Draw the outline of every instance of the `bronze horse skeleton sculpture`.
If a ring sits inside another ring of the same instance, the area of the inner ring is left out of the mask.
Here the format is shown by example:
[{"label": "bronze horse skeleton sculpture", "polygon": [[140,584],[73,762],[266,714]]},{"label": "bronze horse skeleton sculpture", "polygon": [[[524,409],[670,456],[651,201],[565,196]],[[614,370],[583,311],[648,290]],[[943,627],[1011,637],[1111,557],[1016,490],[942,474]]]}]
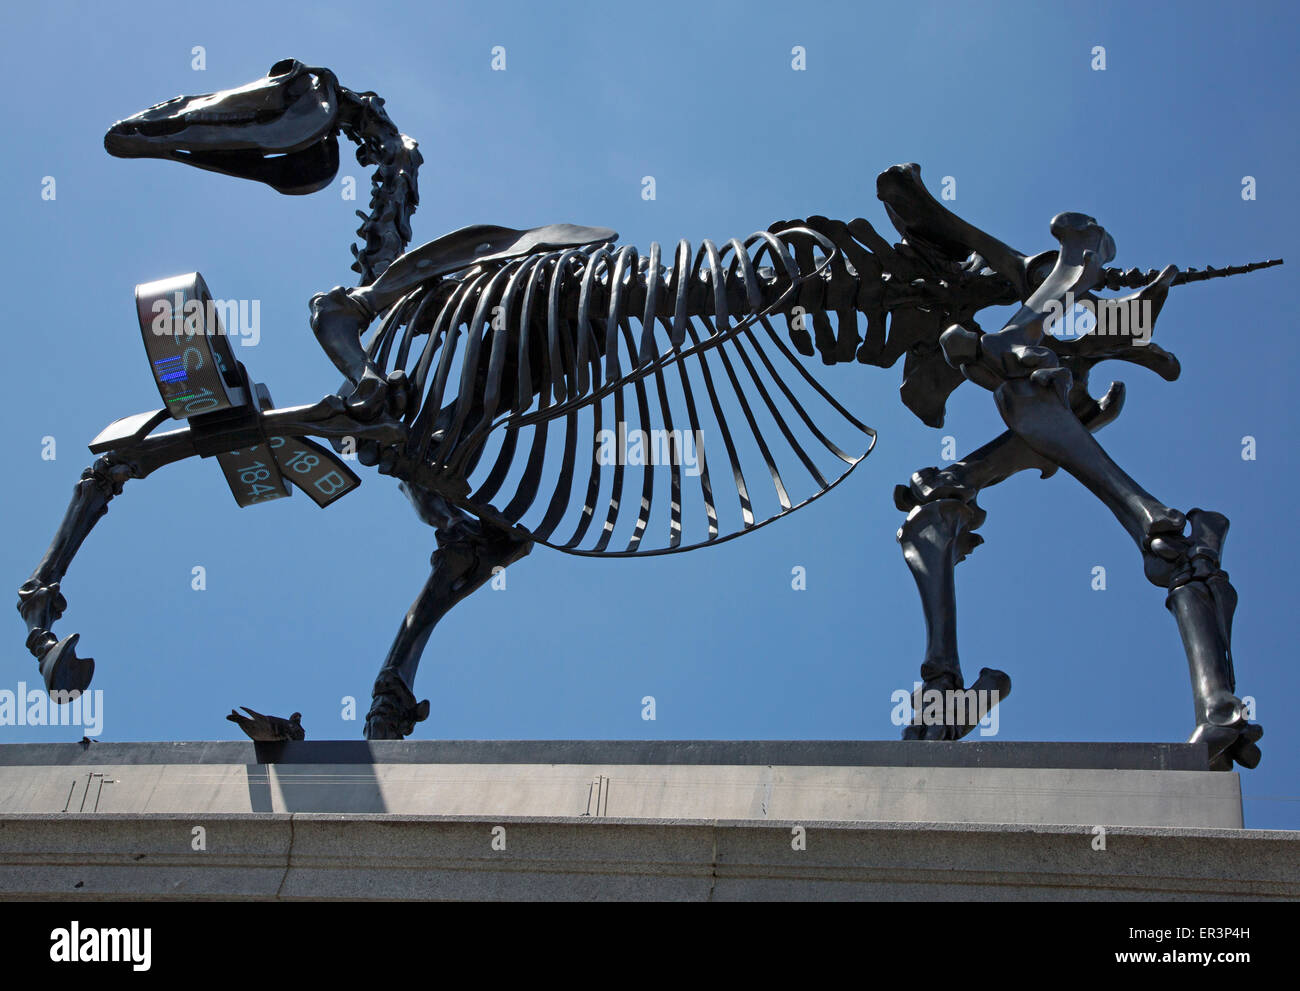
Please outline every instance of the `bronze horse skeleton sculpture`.
[{"label": "bronze horse skeleton sculpture", "polygon": [[[1229,640],[1236,594],[1219,562],[1229,521],[1217,512],[1174,510],[1150,495],[1111,460],[1092,434],[1118,416],[1125,394],[1119,382],[1095,400],[1086,388],[1092,366],[1109,358],[1143,365],[1170,381],[1180,374],[1176,358],[1148,340],[1152,321],[1174,285],[1255,270],[1281,261],[1200,271],[1113,269],[1114,241],[1090,216],[1063,212],[1050,225],[1059,248],[1028,257],[953,215],[925,190],[917,165],[895,166],[878,176],[877,193],[902,240],[891,245],[862,218],[846,223],[815,217],[784,223],[725,246],[680,244],[670,264],[655,243],[644,257],[607,229],[557,225],[526,231],[476,225],[407,252],[421,154],[390,121],[378,96],[344,89],[330,71],[286,59],[246,87],[162,103],[113,125],[104,142],[113,156],[171,159],[303,195],[325,188],[337,174],[339,132],[358,144],[357,161],[377,169],[354,255],[359,287],[334,289],[311,299],[311,327],[347,383],[317,404],[275,410],[259,385],[260,403],[234,419],[194,415],[186,428],[154,435],[165,410],[116,421],[90,447],[101,456],[84,472],[52,546],[18,594],[28,642],[52,691],[85,689],[94,663],[76,655],[77,634],[58,639],[50,630],[67,605],[58,586],[81,543],[126,481],[195,454],[207,456],[280,436],[321,437],[398,480],[421,520],[436,529],[431,575],[407,615],[376,679],[366,738],[402,738],[430,711],[412,692],[420,656],[435,624],[456,604],[539,543],[577,554],[626,556],[674,552],[720,542],[786,515],[832,488],[866,455],[845,452],[827,437],[777,367],[871,448],[875,436],[820,387],[771,324],[779,315],[798,354],[889,367],[904,356],[903,402],[928,426],[942,426],[947,395],[967,379],[991,391],[1008,430],[958,462],[920,470],[894,496],[906,518],[897,536],[920,593],[928,632],[922,674],[924,689],[963,690],[956,641],[954,567],[981,542],[978,493],[1017,472],[1067,470],[1106,505],[1137,544],[1148,580],[1167,591],[1189,660],[1196,715],[1192,740],[1207,743],[1212,767],[1256,766],[1260,735],[1236,693]],[[642,461],[641,499],[623,498],[626,464],[616,458],[608,501],[602,501],[601,413],[609,399],[620,432],[628,419],[667,432],[671,471],[665,541],[648,539],[655,501],[654,472]],[[706,423],[722,443],[739,511],[738,525],[726,527],[708,468],[682,472],[682,440]],[[1148,324],[1069,340],[1051,335],[1052,322],[1071,301],[1146,309]],[[778,509],[760,520],[743,468],[755,456],[771,477]],[[803,467],[811,492],[797,501],[776,462],[779,440]],[[1020,305],[1001,331],[984,333],[974,318],[986,306]],[[971,724],[908,726],[906,739],[958,739]],[[469,478],[491,447],[498,451],[483,483],[472,489]],[[740,405],[743,423],[732,431],[719,392]],[[630,509],[636,513],[626,548],[611,540]],[[1006,675],[986,668],[977,684],[1010,689]],[[1124,288],[1137,293],[1108,303],[1092,293]],[[573,509],[578,520],[572,537],[554,532]],[[840,473],[829,479],[815,458],[830,455]],[[683,520],[689,495],[704,517]],[[574,487],[576,470],[590,465],[586,483]]]}]

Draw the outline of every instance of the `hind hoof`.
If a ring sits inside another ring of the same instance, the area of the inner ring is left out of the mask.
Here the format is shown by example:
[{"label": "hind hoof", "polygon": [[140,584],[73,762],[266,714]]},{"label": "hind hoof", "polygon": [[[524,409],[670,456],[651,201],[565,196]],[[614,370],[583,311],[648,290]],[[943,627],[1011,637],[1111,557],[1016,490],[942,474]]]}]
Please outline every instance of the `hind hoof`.
[{"label": "hind hoof", "polygon": [[1243,721],[1226,726],[1201,723],[1188,739],[1189,743],[1207,743],[1209,751],[1209,766],[1211,770],[1231,771],[1234,763],[1249,769],[1255,768],[1260,762],[1262,754],[1257,742],[1263,735],[1262,726]]},{"label": "hind hoof", "polygon": [[995,707],[1011,693],[1011,680],[1004,671],[983,667],[978,678],[969,688],[963,688],[959,671],[947,671],[926,681],[913,700],[913,721],[903,728],[903,740],[957,741],[971,733]]}]

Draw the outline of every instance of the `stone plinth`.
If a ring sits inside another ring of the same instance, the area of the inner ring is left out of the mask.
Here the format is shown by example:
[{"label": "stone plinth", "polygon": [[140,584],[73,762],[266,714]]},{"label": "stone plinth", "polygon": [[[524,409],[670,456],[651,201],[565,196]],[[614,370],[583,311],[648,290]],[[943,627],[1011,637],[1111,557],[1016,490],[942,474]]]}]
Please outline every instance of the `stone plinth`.
[{"label": "stone plinth", "polygon": [[905,743],[738,741],[421,741],[370,743],[325,741],[287,744],[203,743],[0,746],[0,895],[24,897],[481,898],[836,898],[1300,898],[1300,841],[1290,832],[1243,830],[1238,775],[1207,771],[1204,748],[1171,744]]}]

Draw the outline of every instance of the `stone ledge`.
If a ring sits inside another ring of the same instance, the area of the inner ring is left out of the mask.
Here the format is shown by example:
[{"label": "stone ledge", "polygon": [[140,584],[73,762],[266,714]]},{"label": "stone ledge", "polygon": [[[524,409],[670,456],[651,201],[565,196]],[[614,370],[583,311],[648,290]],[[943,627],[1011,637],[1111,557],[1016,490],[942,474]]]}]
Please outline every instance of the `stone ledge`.
[{"label": "stone ledge", "polygon": [[583,816],[654,820],[773,820],[1020,823],[1239,828],[1243,825],[1239,776],[1229,772],[1030,768],[675,764],[645,765],[382,763],[346,764],[121,764],[90,762],[80,764],[0,765],[0,813],[233,814],[284,813],[510,816]]},{"label": "stone ledge", "polygon": [[592,764],[832,766],[1008,768],[1208,771],[1207,747],[1182,743],[1100,743],[993,741],[975,739],[960,742],[720,740],[502,741],[315,741],[257,744],[249,742],[207,741],[65,744],[0,744],[0,766],[114,764],[244,764],[267,763],[312,764]]},{"label": "stone ledge", "polygon": [[[118,815],[0,815],[0,898],[69,900],[157,899],[612,900],[1081,900],[1300,899],[1300,834],[1285,831],[1113,827],[1106,830],[1106,850],[1095,850],[1092,827],[975,824],[720,820],[638,820],[580,817],[513,817],[293,814]],[[191,850],[193,826],[204,826],[207,851]],[[806,850],[791,849],[793,827],[805,829]],[[492,850],[493,827],[504,827],[506,850]]]}]

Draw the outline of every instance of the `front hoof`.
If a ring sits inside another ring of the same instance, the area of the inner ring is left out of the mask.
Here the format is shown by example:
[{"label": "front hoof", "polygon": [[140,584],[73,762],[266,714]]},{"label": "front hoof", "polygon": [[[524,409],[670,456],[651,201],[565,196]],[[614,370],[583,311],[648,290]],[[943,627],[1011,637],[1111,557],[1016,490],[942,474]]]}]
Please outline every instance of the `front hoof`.
[{"label": "front hoof", "polygon": [[959,738],[954,727],[943,725],[920,725],[910,724],[903,729],[902,740],[907,741],[954,741]]},{"label": "front hoof", "polygon": [[377,680],[372,696],[372,704],[366,719],[365,738],[369,740],[389,739],[402,740],[414,731],[415,724],[428,718],[431,703],[427,700],[416,702],[414,695],[396,673],[384,672]]},{"label": "front hoof", "polygon": [[81,658],[76,655],[75,649],[80,635],[74,633],[66,637],[50,648],[40,660],[40,668],[47,690],[54,701],[60,703],[71,701],[87,689],[92,679],[95,667],[93,658]]},{"label": "front hoof", "polygon": [[376,713],[373,709],[368,716],[365,728],[365,739],[370,740],[401,740],[405,738],[405,734],[397,723],[382,713]]}]

